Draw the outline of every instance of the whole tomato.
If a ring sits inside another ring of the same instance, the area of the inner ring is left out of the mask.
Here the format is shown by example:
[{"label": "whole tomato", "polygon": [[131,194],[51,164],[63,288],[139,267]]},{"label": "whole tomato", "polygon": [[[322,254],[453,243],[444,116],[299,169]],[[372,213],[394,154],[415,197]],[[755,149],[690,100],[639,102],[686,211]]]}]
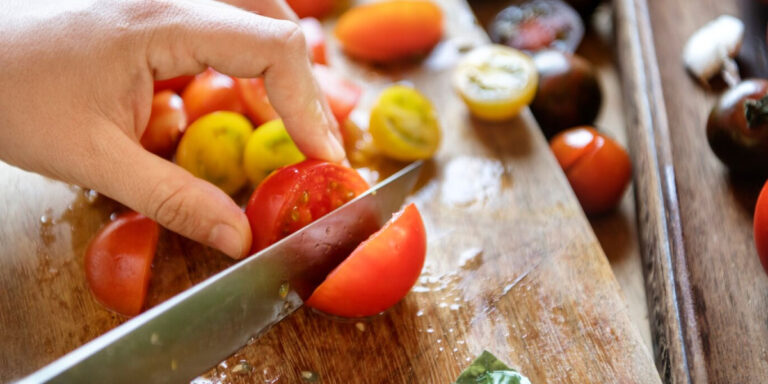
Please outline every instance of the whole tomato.
[{"label": "whole tomato", "polygon": [[187,85],[182,94],[189,122],[193,122],[201,116],[217,111],[229,111],[242,113],[243,107],[239,93],[237,90],[235,80],[229,76],[220,73],[210,68],[199,74]]},{"label": "whole tomato", "polygon": [[755,209],[753,227],[755,245],[762,265],[765,271],[768,273],[768,182],[763,187],[758,199]]},{"label": "whole tomato", "polygon": [[768,174],[768,80],[760,79],[750,79],[742,82],[724,93],[712,109],[707,122],[706,131],[709,144],[713,151],[724,164],[732,171],[738,174],[753,175],[763,175]]},{"label": "whole tomato", "polygon": [[170,158],[174,153],[179,140],[187,125],[187,118],[182,98],[169,89],[155,94],[153,98],[151,113],[148,124],[141,138],[140,142],[143,147],[153,153],[166,158]]},{"label": "whole tomato", "polygon": [[577,126],[593,124],[599,112],[602,102],[602,93],[598,82],[596,70],[588,61],[577,55],[550,50],[537,53],[534,57],[534,62],[539,75],[538,90],[530,108],[548,139],[566,129]]}]

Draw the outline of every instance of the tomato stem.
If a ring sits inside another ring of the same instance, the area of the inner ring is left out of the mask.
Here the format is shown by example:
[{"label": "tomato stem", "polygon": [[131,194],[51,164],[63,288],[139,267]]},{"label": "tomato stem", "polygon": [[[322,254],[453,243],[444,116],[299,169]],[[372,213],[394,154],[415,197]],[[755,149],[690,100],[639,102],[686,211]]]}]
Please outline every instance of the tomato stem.
[{"label": "tomato stem", "polygon": [[748,99],[744,101],[745,115],[749,128],[754,128],[761,124],[768,123],[768,94],[757,100],[753,99]]}]

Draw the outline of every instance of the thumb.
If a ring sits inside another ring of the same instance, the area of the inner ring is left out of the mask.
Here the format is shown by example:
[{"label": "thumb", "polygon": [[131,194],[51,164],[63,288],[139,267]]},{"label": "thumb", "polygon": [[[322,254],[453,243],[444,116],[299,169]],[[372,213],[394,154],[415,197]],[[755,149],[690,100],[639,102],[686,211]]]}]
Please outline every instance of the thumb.
[{"label": "thumb", "polygon": [[247,218],[238,205],[225,193],[210,183],[195,177],[185,170],[146,151],[117,129],[101,131],[110,133],[109,150],[95,157],[90,170],[92,188],[155,220],[164,227],[191,239],[217,249],[236,259],[244,257],[250,249],[251,233]]}]

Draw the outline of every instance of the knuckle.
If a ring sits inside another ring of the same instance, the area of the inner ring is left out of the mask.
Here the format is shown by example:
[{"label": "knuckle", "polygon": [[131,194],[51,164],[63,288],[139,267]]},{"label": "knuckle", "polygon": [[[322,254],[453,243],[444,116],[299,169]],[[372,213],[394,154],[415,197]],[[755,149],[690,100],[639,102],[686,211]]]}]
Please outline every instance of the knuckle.
[{"label": "knuckle", "polygon": [[306,42],[305,37],[300,27],[296,23],[289,21],[281,21],[281,40],[284,42],[286,47],[293,52],[298,52],[304,54],[306,53]]},{"label": "knuckle", "polygon": [[169,181],[157,184],[153,189],[149,197],[149,206],[146,212],[163,226],[180,233],[187,235],[193,234],[198,229],[199,225],[194,219],[191,214],[192,197],[189,192],[191,188],[188,181]]}]

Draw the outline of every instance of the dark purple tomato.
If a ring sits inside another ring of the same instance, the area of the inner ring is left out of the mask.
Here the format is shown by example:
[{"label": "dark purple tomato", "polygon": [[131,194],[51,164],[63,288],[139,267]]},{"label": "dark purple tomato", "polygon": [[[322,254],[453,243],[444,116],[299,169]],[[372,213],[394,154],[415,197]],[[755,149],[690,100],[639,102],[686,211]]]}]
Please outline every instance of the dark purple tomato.
[{"label": "dark purple tomato", "polygon": [[574,54],[563,53],[555,50],[545,50],[537,53],[534,57],[534,62],[539,74],[538,90],[530,108],[546,137],[549,138],[566,129],[583,125],[592,125],[600,109],[602,101],[602,94],[594,67],[585,59]]},{"label": "dark purple tomato", "polygon": [[760,79],[750,79],[742,82],[725,92],[712,109],[709,116],[706,129],[708,141],[713,151],[730,170],[738,174],[753,175],[768,175],[768,80]]},{"label": "dark purple tomato", "polygon": [[574,52],[580,43],[584,33],[584,25],[577,12],[567,4],[560,0],[531,0],[507,7],[497,14],[489,27],[489,34],[493,42],[529,52],[534,52],[549,48],[556,49],[567,52]]}]

